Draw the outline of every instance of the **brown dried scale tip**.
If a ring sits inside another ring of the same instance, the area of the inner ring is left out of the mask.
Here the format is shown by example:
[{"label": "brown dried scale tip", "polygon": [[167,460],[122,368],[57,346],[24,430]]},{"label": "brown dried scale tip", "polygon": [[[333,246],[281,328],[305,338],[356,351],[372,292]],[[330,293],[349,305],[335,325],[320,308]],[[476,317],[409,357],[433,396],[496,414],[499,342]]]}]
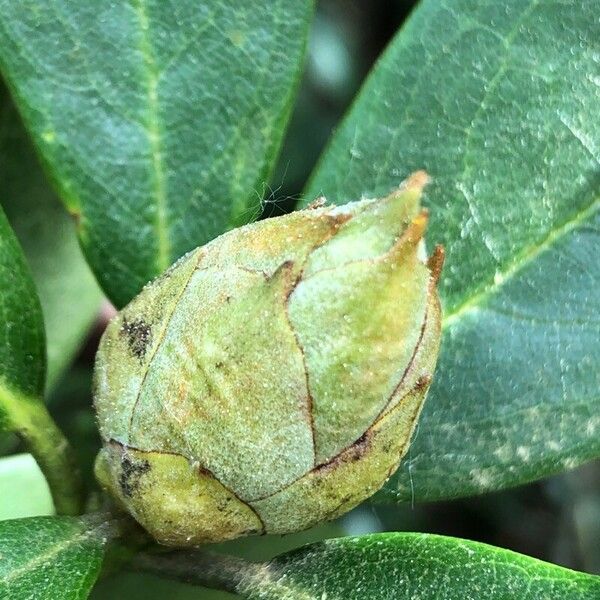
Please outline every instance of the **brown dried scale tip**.
[{"label": "brown dried scale tip", "polygon": [[365,200],[338,207],[325,207],[321,201],[309,209],[236,229],[185,256],[162,277],[149,285],[108,325],[98,353],[95,375],[95,402],[104,446],[96,462],[99,481],[160,543],[181,546],[220,541],[252,533],[284,533],[303,529],[346,512],[378,490],[398,465],[407,448],[433,374],[440,337],[440,309],[436,289],[444,254],[438,247],[428,261],[421,260],[427,215],[418,205],[428,175],[418,171],[385,199]]}]

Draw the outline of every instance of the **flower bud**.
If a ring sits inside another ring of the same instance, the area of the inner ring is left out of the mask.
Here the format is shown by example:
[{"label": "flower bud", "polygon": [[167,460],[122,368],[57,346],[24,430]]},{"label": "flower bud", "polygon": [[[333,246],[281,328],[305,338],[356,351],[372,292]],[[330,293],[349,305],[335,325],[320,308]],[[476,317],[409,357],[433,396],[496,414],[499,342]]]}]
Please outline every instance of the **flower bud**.
[{"label": "flower bud", "polygon": [[220,541],[254,533],[288,533],[343,514],[377,491],[396,468],[407,448],[435,368],[440,335],[440,310],[436,287],[442,260],[441,248],[424,262],[423,234],[428,216],[418,206],[426,175],[418,172],[387,198],[325,208],[321,205],[233,230],[185,256],[145,289],[111,321],[101,341],[95,369],[95,403],[103,445],[95,468],[100,482],[121,505],[162,544],[181,546]]}]

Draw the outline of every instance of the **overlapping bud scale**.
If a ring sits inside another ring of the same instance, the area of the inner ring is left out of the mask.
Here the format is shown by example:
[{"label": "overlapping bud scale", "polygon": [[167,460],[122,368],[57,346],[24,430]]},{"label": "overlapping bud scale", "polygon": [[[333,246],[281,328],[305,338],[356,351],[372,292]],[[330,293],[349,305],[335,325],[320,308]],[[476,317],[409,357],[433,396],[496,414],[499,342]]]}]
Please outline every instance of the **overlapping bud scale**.
[{"label": "overlapping bud scale", "polygon": [[318,206],[236,229],[185,256],[143,291],[109,325],[100,344],[95,373],[95,402],[104,445],[97,462],[97,476],[105,488],[160,542],[174,546],[196,545],[254,533],[287,533],[342,514],[375,492],[396,468],[408,445],[434,371],[440,336],[440,310],[436,287],[443,256],[438,248],[427,262],[422,241],[427,218],[418,205],[426,176],[418,172],[387,198],[355,202],[339,207]]}]

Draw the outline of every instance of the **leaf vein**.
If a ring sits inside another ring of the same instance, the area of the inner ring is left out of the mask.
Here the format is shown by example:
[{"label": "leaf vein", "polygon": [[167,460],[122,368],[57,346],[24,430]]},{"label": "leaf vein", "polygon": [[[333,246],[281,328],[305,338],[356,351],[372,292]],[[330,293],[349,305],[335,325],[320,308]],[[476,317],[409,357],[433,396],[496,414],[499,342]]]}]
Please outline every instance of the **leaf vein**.
[{"label": "leaf vein", "polygon": [[150,24],[146,8],[146,0],[134,0],[134,7],[140,26],[140,50],[144,59],[146,68],[146,89],[148,109],[148,118],[146,126],[146,132],[150,148],[155,199],[156,203],[155,227],[157,238],[157,250],[156,267],[159,272],[163,271],[171,264],[171,247],[168,230],[167,198],[166,179],[162,147],[160,116],[160,109],[158,95],[158,87],[160,75],[149,36]]},{"label": "leaf vein", "polygon": [[442,324],[444,330],[459,321],[464,314],[474,310],[495,294],[521,271],[545,251],[550,249],[565,236],[585,223],[600,207],[600,198],[595,198],[591,204],[580,211],[560,226],[550,231],[542,241],[527,248],[520,255],[505,271],[497,273],[493,284],[472,296],[455,309],[445,315]]}]

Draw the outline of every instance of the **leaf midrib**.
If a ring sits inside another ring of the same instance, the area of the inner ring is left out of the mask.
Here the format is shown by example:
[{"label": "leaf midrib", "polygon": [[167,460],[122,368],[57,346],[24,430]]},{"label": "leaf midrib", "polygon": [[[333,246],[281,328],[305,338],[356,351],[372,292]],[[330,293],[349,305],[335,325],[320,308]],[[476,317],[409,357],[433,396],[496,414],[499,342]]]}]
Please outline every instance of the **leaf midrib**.
[{"label": "leaf midrib", "polygon": [[[503,271],[496,271],[493,283],[475,294],[444,315],[442,322],[442,329],[446,329],[461,319],[463,315],[477,309],[500,290],[503,286],[540,255],[577,227],[600,206],[600,198],[595,198],[590,205],[583,209],[557,228],[551,229],[543,240],[524,249],[518,255]],[[533,12],[540,4],[539,0],[532,0],[519,17],[504,40],[504,45],[507,50],[511,47],[511,43],[519,27]],[[505,57],[497,71],[489,83],[485,96],[479,106],[473,121],[478,118],[485,105],[486,99],[495,87],[498,80],[506,70],[507,58]],[[466,159],[472,128],[468,133],[466,141],[467,149],[463,158]],[[467,163],[463,161],[463,176],[469,169]],[[469,202],[469,209],[473,212]]]},{"label": "leaf midrib", "polygon": [[147,13],[145,0],[136,0],[133,4],[140,26],[140,51],[144,59],[146,75],[146,97],[148,108],[148,116],[145,129],[150,147],[152,162],[152,167],[154,194],[156,205],[155,227],[157,238],[157,248],[156,267],[159,273],[164,271],[171,263],[171,245],[168,230],[167,200],[166,183],[162,147],[159,103],[158,98],[158,86],[161,74],[157,66],[149,34],[150,24]]},{"label": "leaf midrib", "polygon": [[596,197],[589,205],[558,227],[551,229],[543,240],[526,248],[520,252],[517,258],[503,271],[496,271],[493,283],[468,298],[455,309],[445,314],[442,323],[442,328],[447,329],[458,321],[466,314],[475,310],[496,294],[521,271],[535,260],[541,254],[552,247],[568,234],[579,227],[600,208],[600,197]]}]

